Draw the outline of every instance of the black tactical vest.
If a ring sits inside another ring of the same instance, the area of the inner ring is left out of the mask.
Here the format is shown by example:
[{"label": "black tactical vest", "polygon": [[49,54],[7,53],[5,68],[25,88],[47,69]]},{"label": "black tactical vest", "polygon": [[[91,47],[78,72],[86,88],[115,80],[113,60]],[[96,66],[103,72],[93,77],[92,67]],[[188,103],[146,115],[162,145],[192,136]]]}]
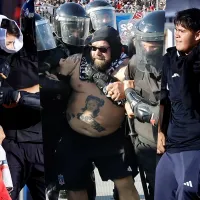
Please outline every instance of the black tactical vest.
[{"label": "black tactical vest", "polygon": [[[148,72],[143,72],[138,69],[137,68],[136,61],[136,57],[134,54],[133,56],[129,62],[129,66],[130,70],[129,75],[129,79],[133,79],[134,81],[135,89],[138,94],[148,101],[152,102],[153,105],[157,105],[159,110],[159,101],[161,82],[161,77],[156,77],[152,74]],[[157,126],[153,126],[149,123],[142,123],[135,118],[133,124],[134,122],[134,128],[136,133],[137,133],[140,140],[145,143],[150,143],[151,145],[152,146],[156,148],[157,144],[157,140],[158,128]]]}]

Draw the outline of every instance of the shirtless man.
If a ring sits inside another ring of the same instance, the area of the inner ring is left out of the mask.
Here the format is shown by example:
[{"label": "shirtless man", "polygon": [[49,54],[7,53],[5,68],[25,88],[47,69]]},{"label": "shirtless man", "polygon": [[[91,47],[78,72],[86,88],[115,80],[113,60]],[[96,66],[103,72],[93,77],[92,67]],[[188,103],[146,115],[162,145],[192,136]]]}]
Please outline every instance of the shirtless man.
[{"label": "shirtless man", "polygon": [[[81,55],[77,54],[60,61],[60,73],[66,76],[71,75],[71,86],[73,90],[68,103],[67,114],[67,119],[71,129],[68,133],[65,133],[57,150],[57,159],[62,161],[57,170],[59,188],[68,190],[68,200],[89,200],[85,189],[87,184],[88,177],[91,171],[91,163],[93,162],[98,169],[103,181],[113,180],[119,192],[120,200],[139,200],[139,196],[136,189],[131,175],[132,171],[129,165],[124,160],[124,147],[123,143],[125,135],[123,127],[123,123],[125,116],[125,110],[123,106],[116,105],[104,95],[102,91],[92,82],[84,79],[84,70],[79,70],[87,66],[88,61],[85,56],[89,56],[89,60],[94,68],[102,72],[106,72],[114,61],[119,60],[121,55],[121,44],[118,32],[113,27],[105,27],[95,32],[92,38],[90,52]],[[128,60],[124,60],[121,64],[115,65],[116,70],[111,74],[123,82],[123,73]]]}]

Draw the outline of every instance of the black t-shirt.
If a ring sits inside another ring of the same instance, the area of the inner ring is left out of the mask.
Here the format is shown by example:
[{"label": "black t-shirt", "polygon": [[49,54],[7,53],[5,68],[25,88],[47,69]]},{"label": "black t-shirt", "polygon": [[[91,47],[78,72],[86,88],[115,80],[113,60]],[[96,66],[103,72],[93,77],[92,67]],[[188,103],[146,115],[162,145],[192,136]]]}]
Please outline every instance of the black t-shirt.
[{"label": "black t-shirt", "polygon": [[[195,150],[200,150],[200,121],[198,117],[195,117],[193,110],[191,108],[190,110],[186,109],[183,103],[182,96],[183,74],[175,72],[173,71],[174,65],[177,65],[178,59],[178,55],[175,47],[168,49],[168,53],[164,57],[164,62],[163,66],[162,75],[161,94],[162,100],[169,98],[171,105],[171,111],[168,129],[167,134],[167,151],[173,153],[184,151]],[[200,94],[198,90],[197,92],[196,90],[197,98],[199,98]]]}]

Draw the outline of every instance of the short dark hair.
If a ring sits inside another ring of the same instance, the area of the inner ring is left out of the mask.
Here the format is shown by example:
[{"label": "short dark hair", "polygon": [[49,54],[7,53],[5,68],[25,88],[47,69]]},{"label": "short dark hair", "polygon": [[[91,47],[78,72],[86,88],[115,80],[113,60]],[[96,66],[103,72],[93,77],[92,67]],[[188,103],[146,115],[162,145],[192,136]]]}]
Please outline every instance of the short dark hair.
[{"label": "short dark hair", "polygon": [[19,38],[20,36],[20,31],[15,22],[11,20],[7,19],[2,19],[2,21],[0,27],[6,29],[8,34],[14,35],[15,37]]},{"label": "short dark hair", "polygon": [[200,9],[196,8],[192,8],[188,9],[177,12],[176,16],[174,20],[175,27],[176,25],[180,25],[189,30],[192,31],[196,32],[196,31],[200,30]]}]

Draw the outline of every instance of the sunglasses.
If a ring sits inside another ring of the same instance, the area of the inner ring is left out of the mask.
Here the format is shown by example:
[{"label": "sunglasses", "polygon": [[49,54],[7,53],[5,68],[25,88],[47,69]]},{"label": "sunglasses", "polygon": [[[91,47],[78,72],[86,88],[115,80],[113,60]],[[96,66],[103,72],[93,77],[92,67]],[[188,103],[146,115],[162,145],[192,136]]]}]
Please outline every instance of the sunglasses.
[{"label": "sunglasses", "polygon": [[102,53],[106,53],[107,51],[110,47],[100,47],[90,46],[92,51],[96,51],[97,49]]}]

